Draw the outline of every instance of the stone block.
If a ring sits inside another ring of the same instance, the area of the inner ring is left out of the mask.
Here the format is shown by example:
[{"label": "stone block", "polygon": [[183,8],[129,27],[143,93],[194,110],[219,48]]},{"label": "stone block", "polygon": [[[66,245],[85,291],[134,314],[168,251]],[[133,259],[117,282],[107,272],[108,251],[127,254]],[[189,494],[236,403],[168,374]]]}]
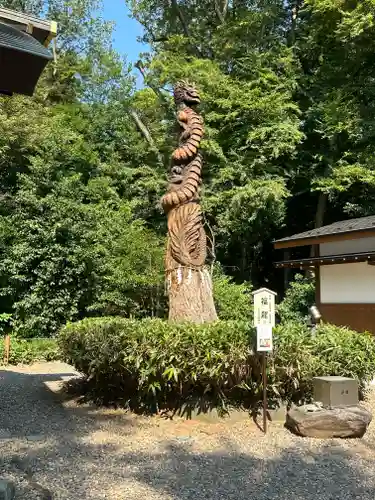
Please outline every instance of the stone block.
[{"label": "stone block", "polygon": [[352,378],[337,376],[323,376],[313,378],[314,396],[314,401],[323,403],[323,406],[330,408],[348,406],[357,406],[359,402],[358,395],[358,381]]}]

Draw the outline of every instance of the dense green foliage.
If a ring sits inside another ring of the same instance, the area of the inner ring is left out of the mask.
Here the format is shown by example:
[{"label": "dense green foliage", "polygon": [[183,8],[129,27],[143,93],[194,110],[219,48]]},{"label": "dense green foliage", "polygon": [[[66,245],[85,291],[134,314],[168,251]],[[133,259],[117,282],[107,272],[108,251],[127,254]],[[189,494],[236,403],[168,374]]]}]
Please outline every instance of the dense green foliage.
[{"label": "dense green foliage", "polygon": [[[254,329],[245,321],[220,321],[207,325],[176,324],[157,319],[133,320],[121,318],[88,318],[80,322],[69,324],[63,328],[58,339],[64,358],[87,377],[88,396],[99,403],[118,404],[135,409],[154,411],[158,409],[181,407],[185,405],[200,406],[214,405],[223,409],[230,405],[241,405],[255,408],[261,399],[261,359],[254,351]],[[328,325],[319,328],[316,336],[312,337],[307,327],[291,322],[276,328],[275,337],[275,351],[269,359],[268,370],[270,402],[279,400],[300,402],[311,398],[311,377],[318,375],[344,375],[357,378],[362,388],[375,375],[375,344],[369,334],[359,334],[349,330]]]},{"label": "dense green foliage", "polygon": [[290,285],[285,294],[285,296],[281,303],[277,307],[277,313],[280,320],[283,323],[291,321],[298,322],[306,322],[309,317],[309,308],[315,303],[315,281],[309,276],[295,275],[295,281],[290,283]]},{"label": "dense green foliage", "polygon": [[[9,360],[9,364],[13,365],[22,364],[28,364],[36,362],[61,360],[61,353],[55,339],[35,338],[31,340],[20,339],[12,337]],[[2,354],[4,350],[4,342],[2,338],[0,338],[0,353]],[[0,358],[0,364],[3,362],[2,358]]]},{"label": "dense green foliage", "polygon": [[280,394],[284,398],[291,399],[297,401],[301,398],[309,398],[312,394],[312,378],[318,376],[337,375],[351,377],[358,380],[361,393],[363,394],[367,383],[373,380],[375,372],[375,346],[372,335],[368,333],[358,333],[348,329],[328,324],[324,324],[318,327],[315,335],[311,335],[310,329],[298,323],[289,322],[276,327],[274,340],[275,346],[273,357],[272,376],[281,389]]},{"label": "dense green foliage", "polygon": [[[212,0],[159,2],[155,0],[126,0],[134,17],[144,25],[144,37],[151,49],[141,60],[145,88],[136,88],[130,66],[111,48],[112,25],[101,18],[101,0],[0,0],[0,5],[55,19],[58,23],[57,60],[49,64],[33,98],[16,97],[0,99],[0,278],[1,314],[11,314],[14,333],[22,337],[53,336],[63,323],[94,315],[119,315],[128,317],[165,316],[166,307],[163,278],[163,256],[166,225],[158,201],[165,190],[169,156],[176,142],[171,86],[179,77],[194,80],[202,94],[201,110],[206,122],[206,137],[202,147],[205,159],[203,201],[210,238],[215,241],[215,255],[223,271],[215,279],[216,302],[222,319],[250,319],[250,289],[265,285],[282,292],[282,274],[273,270],[272,239],[351,215],[370,214],[375,210],[374,140],[375,0]],[[286,310],[300,292],[294,287],[279,312],[288,320],[291,316]]]},{"label": "dense green foliage", "polygon": [[89,377],[98,397],[102,397],[106,403],[118,401],[133,408],[143,407],[165,407],[174,403],[176,399],[183,401],[212,392],[212,398],[223,397],[239,383],[244,373],[253,370],[248,361],[253,352],[250,346],[252,330],[243,323],[226,321],[202,327],[191,324],[172,324],[159,319],[132,320],[117,318],[97,318],[67,325],[60,334],[59,343],[65,357],[70,362],[81,372]]},{"label": "dense green foliage", "polygon": [[221,320],[239,320],[251,322],[253,318],[253,309],[252,302],[251,287],[249,283],[235,284],[232,279],[225,275],[219,267],[217,267],[213,275],[213,290],[216,309]]},{"label": "dense green foliage", "polygon": [[241,281],[250,279],[256,286],[266,279],[279,286],[270,263],[271,238],[289,234],[352,215],[373,214],[374,168],[374,91],[371,82],[374,77],[375,33],[375,0],[254,0],[176,1],[161,3],[154,0],[127,0],[134,15],[143,25],[146,39],[155,51],[144,61],[147,71],[146,83],[155,88],[169,85],[178,78],[187,77],[196,82],[202,90],[204,102],[202,107],[207,124],[205,186],[205,204],[207,216],[217,236],[217,256],[222,263],[232,267],[231,272]]}]

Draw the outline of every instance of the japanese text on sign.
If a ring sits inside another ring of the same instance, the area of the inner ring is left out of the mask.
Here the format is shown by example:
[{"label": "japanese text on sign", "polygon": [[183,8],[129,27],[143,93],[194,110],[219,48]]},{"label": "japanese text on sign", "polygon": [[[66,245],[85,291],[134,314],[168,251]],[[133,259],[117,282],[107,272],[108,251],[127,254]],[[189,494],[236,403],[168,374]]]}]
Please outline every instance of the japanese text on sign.
[{"label": "japanese text on sign", "polygon": [[271,352],[273,348],[273,328],[275,325],[275,299],[276,293],[265,288],[261,288],[253,293],[254,299],[254,325],[257,329],[257,351],[264,352]]},{"label": "japanese text on sign", "polygon": [[254,326],[263,325],[275,326],[275,293],[264,288],[254,292]]}]

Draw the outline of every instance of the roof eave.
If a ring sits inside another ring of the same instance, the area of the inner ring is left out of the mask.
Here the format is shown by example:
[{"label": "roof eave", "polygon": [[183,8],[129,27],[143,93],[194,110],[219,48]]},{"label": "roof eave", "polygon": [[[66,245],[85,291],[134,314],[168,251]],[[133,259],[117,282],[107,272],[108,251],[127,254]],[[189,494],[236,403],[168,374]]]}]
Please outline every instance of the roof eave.
[{"label": "roof eave", "polygon": [[343,240],[358,239],[374,236],[375,232],[375,228],[371,228],[369,229],[361,229],[357,230],[345,231],[339,233],[329,234],[312,237],[307,237],[283,240],[278,240],[274,241],[274,249],[283,249],[297,247],[314,245],[331,242]]},{"label": "roof eave", "polygon": [[355,263],[366,262],[372,265],[374,264],[375,256],[375,251],[369,252],[362,252],[353,254],[348,254],[330,255],[310,258],[286,260],[285,261],[275,262],[274,264],[276,268],[311,268],[329,265],[333,265],[349,263]]}]

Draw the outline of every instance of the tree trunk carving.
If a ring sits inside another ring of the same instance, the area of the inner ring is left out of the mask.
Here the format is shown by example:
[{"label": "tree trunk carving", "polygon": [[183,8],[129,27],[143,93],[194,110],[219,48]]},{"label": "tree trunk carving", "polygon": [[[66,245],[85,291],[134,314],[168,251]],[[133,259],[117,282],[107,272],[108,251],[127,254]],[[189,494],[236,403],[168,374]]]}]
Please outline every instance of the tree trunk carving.
[{"label": "tree trunk carving", "polygon": [[211,275],[209,270],[205,265],[207,253],[207,239],[203,225],[202,211],[199,202],[199,190],[201,182],[202,158],[198,151],[204,131],[202,117],[196,112],[195,107],[201,102],[196,90],[184,82],[177,84],[174,90],[174,97],[177,109],[177,118],[181,131],[179,145],[173,154],[169,187],[161,202],[168,219],[168,240],[165,263],[169,300],[169,319],[176,321],[189,321],[197,323],[202,323],[216,320],[217,316],[213,300]]}]

